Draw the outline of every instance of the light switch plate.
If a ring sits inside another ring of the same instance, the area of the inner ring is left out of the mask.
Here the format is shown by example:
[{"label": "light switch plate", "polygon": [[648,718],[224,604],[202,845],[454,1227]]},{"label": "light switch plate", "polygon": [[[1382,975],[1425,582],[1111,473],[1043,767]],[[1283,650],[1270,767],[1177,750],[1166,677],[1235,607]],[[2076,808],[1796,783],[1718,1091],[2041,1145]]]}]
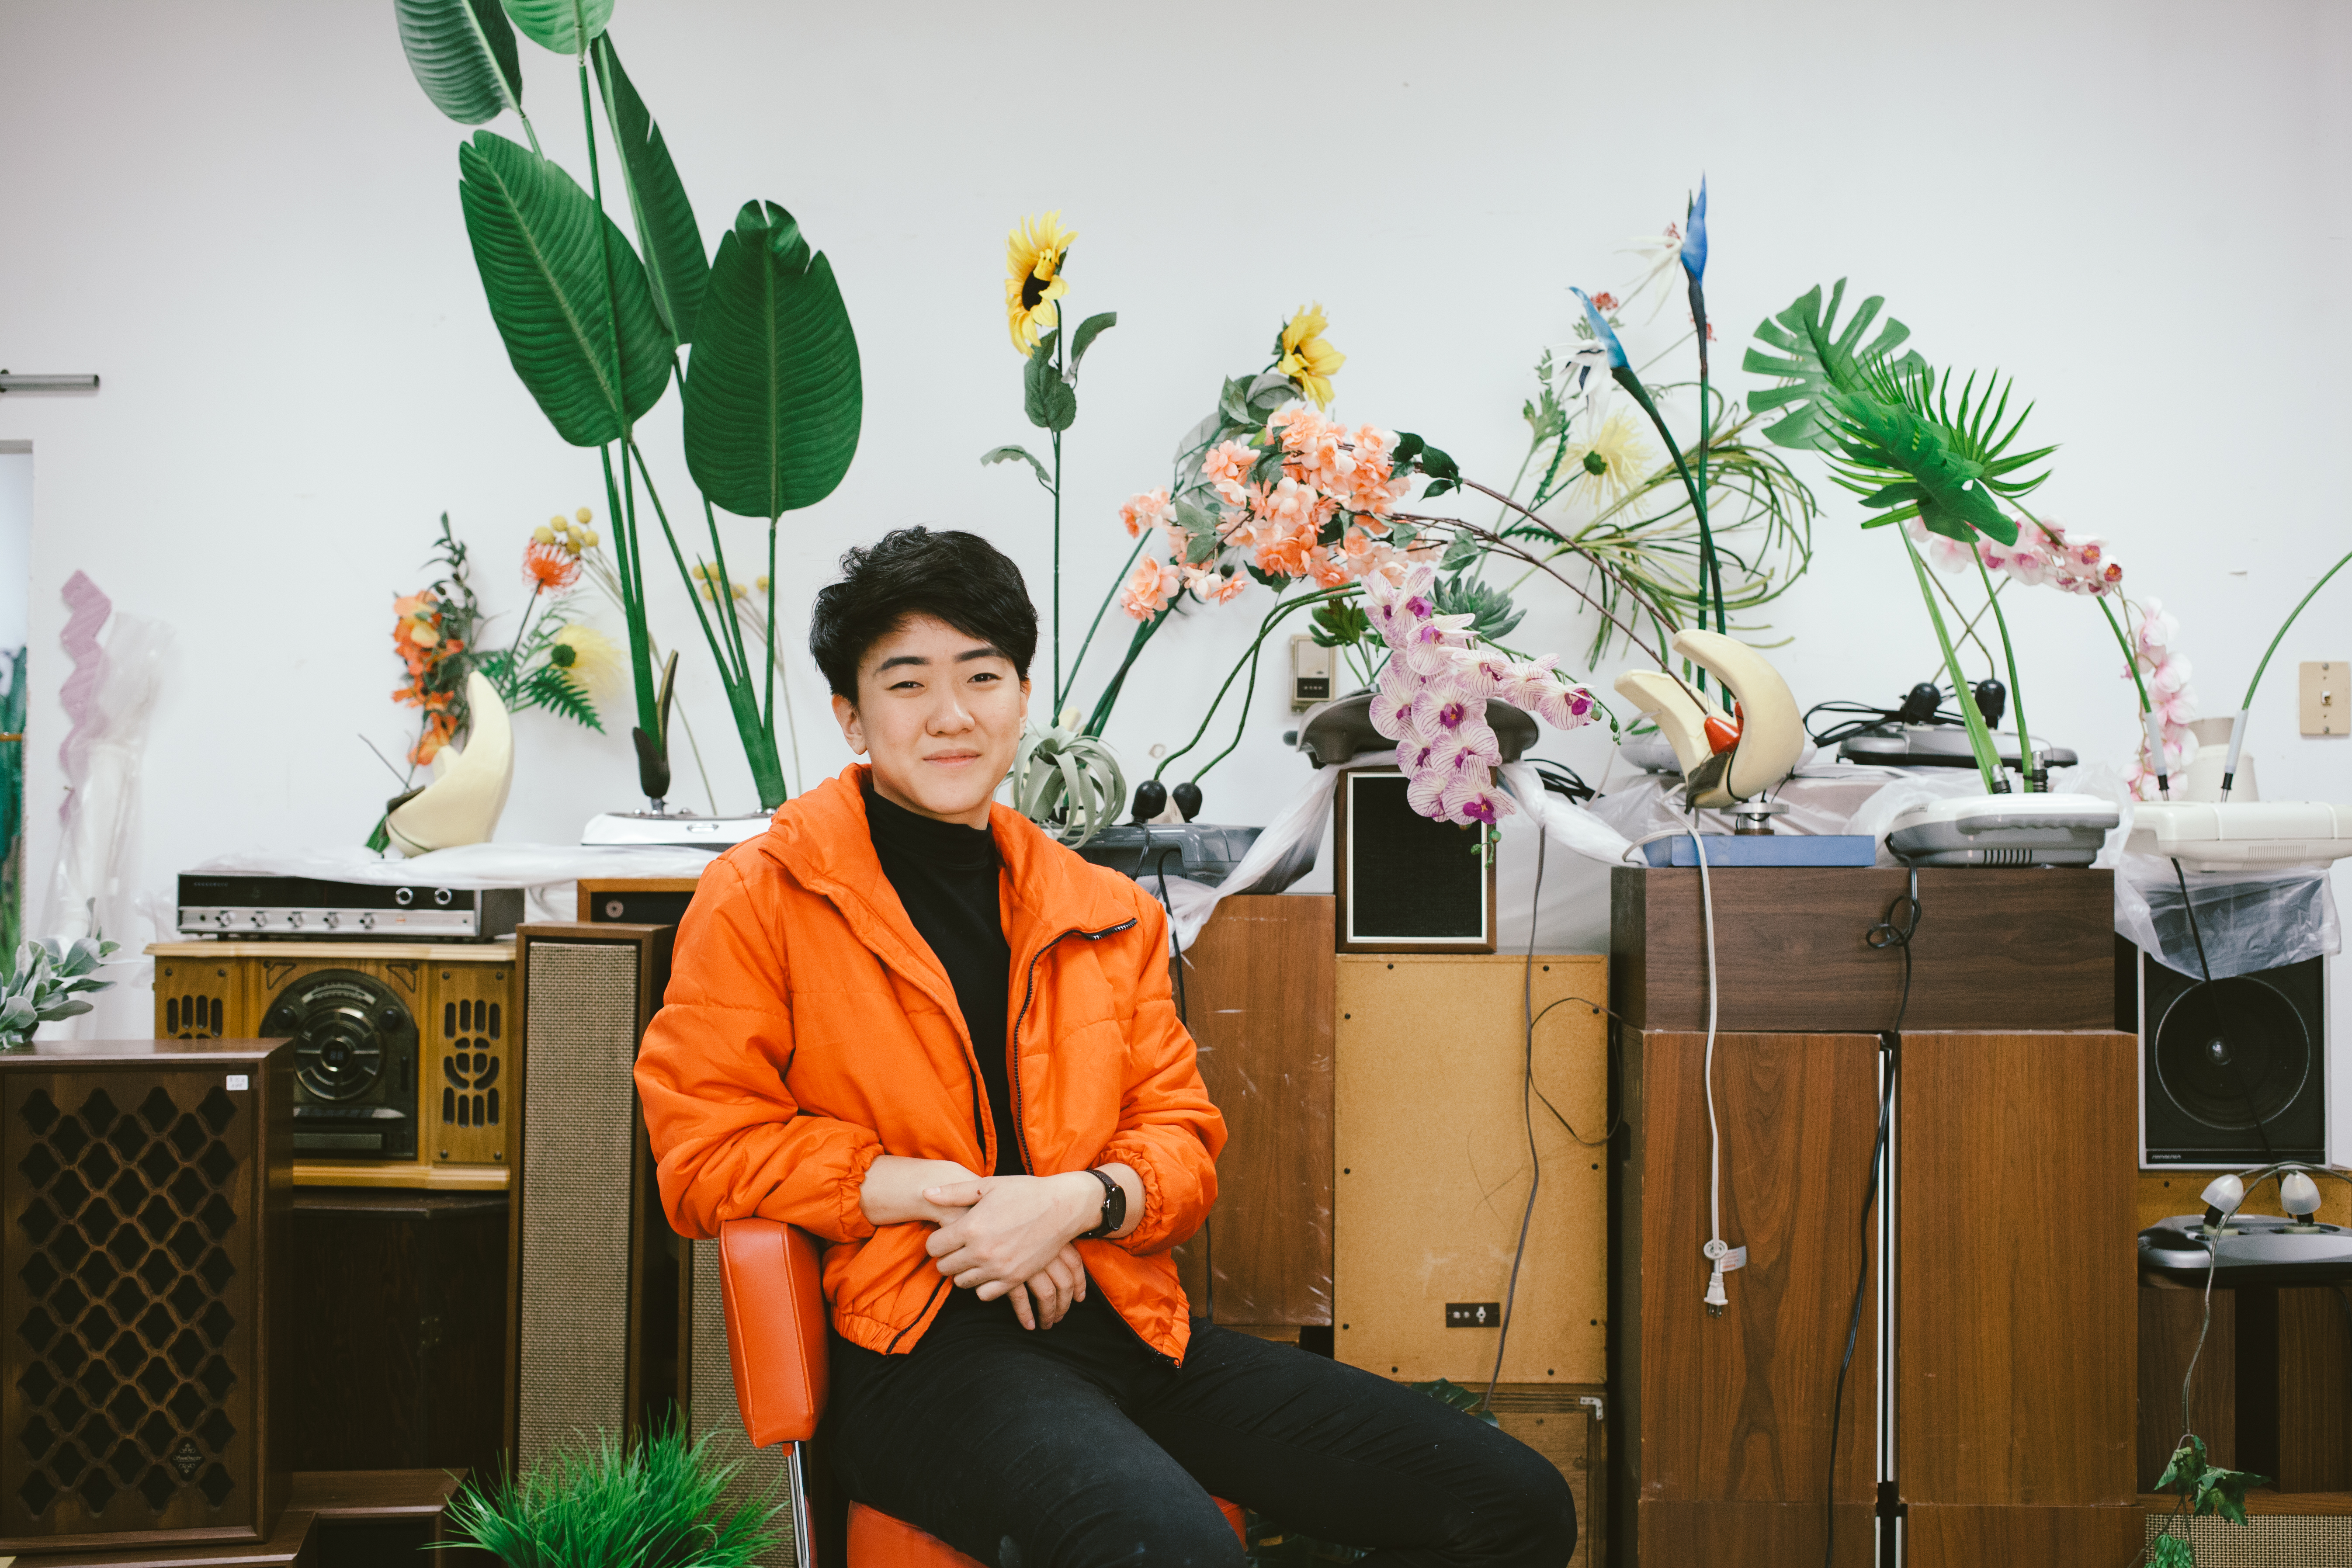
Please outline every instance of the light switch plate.
[{"label": "light switch plate", "polygon": [[2347,694],[2347,687],[2352,687],[2352,663],[2343,660],[2303,661],[2300,666],[2300,731],[2305,736],[2342,736],[2352,731],[2347,716],[2352,714],[2352,694]]},{"label": "light switch plate", "polygon": [[1311,636],[1300,635],[1291,638],[1292,680],[1291,710],[1303,711],[1335,696],[1334,678],[1338,658],[1338,649],[1318,645]]}]

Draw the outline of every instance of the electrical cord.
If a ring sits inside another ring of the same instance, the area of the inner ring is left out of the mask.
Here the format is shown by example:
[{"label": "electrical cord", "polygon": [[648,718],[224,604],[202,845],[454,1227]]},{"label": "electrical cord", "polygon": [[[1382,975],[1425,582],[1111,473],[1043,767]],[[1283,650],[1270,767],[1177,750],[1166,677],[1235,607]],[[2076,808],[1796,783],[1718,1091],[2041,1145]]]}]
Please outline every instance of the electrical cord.
[{"label": "electrical cord", "polygon": [[[2266,1119],[2257,1108],[2235,1052],[2228,1048],[2226,1030],[2221,1037],[2228,1065],[2262,1143],[2265,1163],[2275,1163],[2276,1157],[2267,1134]],[[2213,983],[2184,870],[2178,858],[2171,858],[2199,961],[2201,981],[2192,991],[2209,991]],[[2216,1005],[2212,1010],[2217,1019],[2224,1019],[2222,1010]]]},{"label": "electrical cord", "polygon": [[1525,1025],[1525,1074],[1523,1078],[1523,1111],[1531,1166],[1530,1186],[1502,1309],[1494,1370],[1480,1409],[1490,1410],[1492,1398],[1498,1383],[1515,1301],[1517,1281],[1524,1256],[1540,1181],[1540,1160],[1536,1142],[1529,1092],[1533,1089],[1532,1047],[1534,1019],[1531,998],[1531,974],[1536,940],[1536,919],[1545,866],[1549,833],[1538,834],[1535,888],[1531,895],[1525,984],[1523,987],[1523,1021]]},{"label": "electrical cord", "polygon": [[[1181,846],[1171,846],[1161,850],[1153,865],[1159,882],[1160,900],[1169,912],[1171,963],[1175,975],[1175,995],[1180,1022],[1189,1033],[1189,1014],[1184,976],[1184,960],[1178,942],[1165,870],[1166,858],[1181,852]],[[1213,1216],[1204,1216],[1199,1233],[1202,1238],[1204,1285],[1204,1312],[1209,1321],[1214,1323]],[[1145,825],[1144,851],[1150,853],[1150,833],[1149,824]]]},{"label": "electrical cord", "polygon": [[1704,1079],[1709,1133],[1709,1237],[1702,1250],[1712,1268],[1703,1300],[1710,1316],[1721,1316],[1727,1305],[1723,1275],[1745,1264],[1745,1247],[1734,1251],[1723,1238],[1720,1213],[1720,1135],[1711,1073],[1717,1047],[1719,990],[1709,869],[1702,839],[1695,822],[1686,828],[1693,842],[1700,879],[1706,954],[1708,1007],[1704,1064]]},{"label": "electrical cord", "polygon": [[1833,1391],[1828,1479],[1825,1488],[1825,1568],[1833,1562],[1835,1522],[1835,1484],[1843,1410],[1843,1394],[1858,1342],[1859,1324],[1869,1277],[1871,1220],[1890,1137],[1892,1106],[1899,1065],[1899,1041],[1912,983],[1913,959],[1910,944],[1922,915],[1916,867],[1911,868],[1907,891],[1893,900],[1883,921],[1866,931],[1864,941],[1875,950],[1897,949],[1903,966],[1900,995],[1894,1026],[1880,1035],[1882,1058],[1885,1064],[1864,1198],[1860,1215],[1862,1258],[1851,1305],[1847,1335]]}]

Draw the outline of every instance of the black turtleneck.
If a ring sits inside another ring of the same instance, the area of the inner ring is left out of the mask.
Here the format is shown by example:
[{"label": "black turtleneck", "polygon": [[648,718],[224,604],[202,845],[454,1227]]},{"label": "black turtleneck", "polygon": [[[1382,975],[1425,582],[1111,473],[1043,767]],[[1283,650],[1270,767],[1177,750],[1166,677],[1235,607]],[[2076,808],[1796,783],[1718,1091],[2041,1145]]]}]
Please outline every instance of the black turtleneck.
[{"label": "black turtleneck", "polygon": [[[869,782],[863,793],[871,838],[884,873],[893,886],[918,931],[946,971],[972,1041],[998,1142],[995,1174],[1024,1174],[1009,1079],[1005,1035],[1009,997],[1011,951],[1003,931],[997,850],[992,832],[919,816],[878,796]],[[979,1131],[979,1094],[976,1088],[973,1105],[975,1133]]]}]

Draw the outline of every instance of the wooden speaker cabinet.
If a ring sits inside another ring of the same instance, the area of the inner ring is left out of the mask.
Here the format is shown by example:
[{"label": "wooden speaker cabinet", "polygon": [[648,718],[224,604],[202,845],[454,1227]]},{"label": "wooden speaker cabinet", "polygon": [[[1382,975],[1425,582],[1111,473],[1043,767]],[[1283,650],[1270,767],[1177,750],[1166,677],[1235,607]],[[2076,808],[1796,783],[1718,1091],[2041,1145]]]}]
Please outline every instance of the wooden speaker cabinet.
[{"label": "wooden speaker cabinet", "polygon": [[638,1046],[667,987],[674,927],[618,923],[548,923],[520,927],[517,962],[524,982],[518,1094],[523,1104],[509,1279],[514,1366],[508,1417],[510,1452],[526,1468],[578,1436],[629,1431],[663,1417],[679,1395],[680,1245],[663,1215],[633,1073]]},{"label": "wooden speaker cabinet", "polygon": [[58,1041],[0,1056],[0,1553],[267,1541],[287,1503],[292,1457],[287,1428],[293,1052],[282,1041]]},{"label": "wooden speaker cabinet", "polygon": [[[265,941],[199,941],[153,944],[155,1033],[164,1038],[290,1037],[297,1105],[294,1182],[300,1185],[498,1190],[509,1185],[515,1125],[510,1044],[521,991],[513,942],[470,944]],[[378,1108],[404,1111],[407,1121],[368,1117]]]},{"label": "wooden speaker cabinet", "polygon": [[[1577,1142],[1601,1139],[1608,1125],[1605,1033],[1595,1007],[1607,1005],[1606,961],[1597,956],[1537,955],[1531,978],[1524,959],[1501,956],[1338,957],[1335,1076],[1334,1291],[1336,1358],[1390,1377],[1485,1384],[1496,1373],[1499,1310],[1507,1294],[1531,1178],[1528,1114],[1542,1170],[1500,1373],[1506,1383],[1601,1384],[1608,1356],[1606,1152]],[[1523,986],[1538,1010],[1569,997],[1536,1025],[1532,1062],[1535,1086],[1575,1129],[1575,1136],[1524,1089],[1529,1060],[1523,1018]],[[1454,1305],[1470,1307],[1472,1321],[1456,1322]]]}]

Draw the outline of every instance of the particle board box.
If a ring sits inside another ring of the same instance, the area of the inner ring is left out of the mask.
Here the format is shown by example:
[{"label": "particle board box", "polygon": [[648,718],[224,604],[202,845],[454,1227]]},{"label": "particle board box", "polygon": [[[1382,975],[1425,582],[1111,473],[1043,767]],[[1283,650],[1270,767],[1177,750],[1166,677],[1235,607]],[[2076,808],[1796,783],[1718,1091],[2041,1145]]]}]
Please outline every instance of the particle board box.
[{"label": "particle board box", "polygon": [[[1603,1383],[1607,1329],[1607,1189],[1601,1141],[1607,1131],[1606,959],[1593,955],[1520,957],[1470,955],[1339,956],[1335,1068],[1335,1353],[1339,1360],[1395,1378],[1485,1384],[1495,1373],[1498,1329],[1445,1326],[1447,1303],[1503,1303],[1530,1190],[1529,1121],[1542,1177],[1518,1273],[1502,1379],[1527,1384]],[[1535,1012],[1531,1091],[1522,986],[1530,986]]]}]

